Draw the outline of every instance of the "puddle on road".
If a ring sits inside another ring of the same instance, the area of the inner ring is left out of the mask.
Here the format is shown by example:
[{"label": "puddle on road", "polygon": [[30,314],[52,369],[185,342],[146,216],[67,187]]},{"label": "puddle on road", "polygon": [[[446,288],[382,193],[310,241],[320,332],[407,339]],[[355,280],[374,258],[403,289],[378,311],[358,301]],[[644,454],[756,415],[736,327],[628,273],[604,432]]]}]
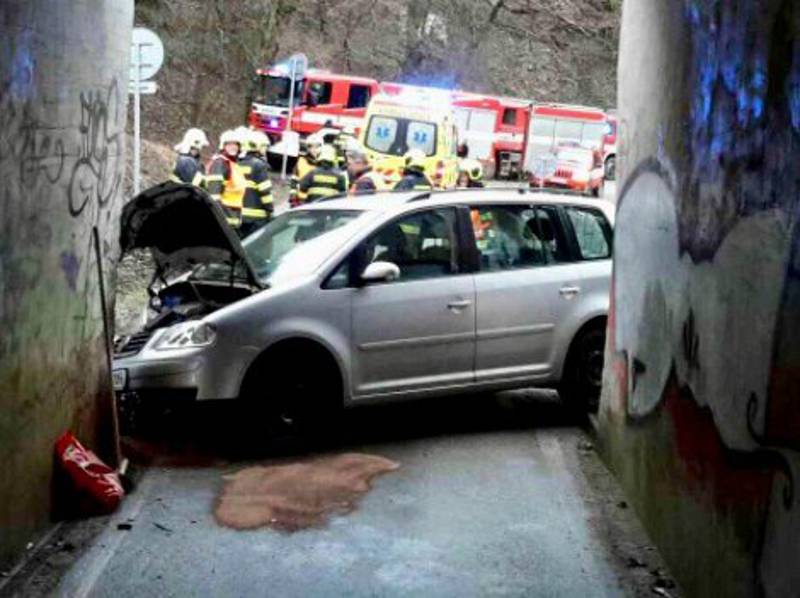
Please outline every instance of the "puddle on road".
[{"label": "puddle on road", "polygon": [[224,477],[225,484],[215,511],[216,520],[222,525],[241,530],[265,526],[289,532],[323,524],[331,514],[346,514],[354,509],[359,498],[370,490],[372,478],[398,469],[400,464],[376,455],[349,453],[290,464],[252,467]]}]

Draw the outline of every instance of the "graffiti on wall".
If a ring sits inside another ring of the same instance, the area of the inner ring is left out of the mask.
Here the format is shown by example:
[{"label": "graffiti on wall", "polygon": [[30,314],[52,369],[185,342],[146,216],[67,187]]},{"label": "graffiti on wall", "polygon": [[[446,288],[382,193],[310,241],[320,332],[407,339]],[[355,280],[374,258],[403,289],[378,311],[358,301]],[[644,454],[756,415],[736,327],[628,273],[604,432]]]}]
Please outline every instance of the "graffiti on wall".
[{"label": "graffiti on wall", "polygon": [[631,423],[664,416],[672,420],[678,456],[684,460],[684,478],[704,496],[712,495],[717,509],[732,504],[752,505],[764,518],[753,577],[766,596],[792,595],[800,585],[800,571],[793,560],[800,551],[800,335],[800,181],[797,176],[800,153],[800,45],[792,27],[800,21],[787,2],[685,2],[685,18],[692,37],[689,114],[680,146],[687,150],[671,159],[661,152],[634,164],[619,195],[615,240],[614,307],[609,329],[610,372],[622,396],[613,398]]},{"label": "graffiti on wall", "polygon": [[[0,173],[6,182],[0,194],[0,206],[5,217],[0,224],[0,270],[3,274],[3,292],[0,298],[0,322],[14,322],[25,307],[19,299],[24,294],[42,284],[43,277],[60,272],[66,289],[84,298],[82,312],[69,319],[77,324],[79,338],[95,333],[102,317],[99,307],[99,291],[96,273],[97,263],[91,234],[94,227],[112,226],[109,217],[121,198],[123,164],[124,98],[116,79],[112,78],[109,84],[100,88],[77,90],[71,104],[53,114],[68,114],[72,122],[55,123],[53,115],[45,112],[46,107],[55,105],[44,98],[20,93],[19,82],[10,79],[0,86]],[[0,342],[0,357],[16,351],[19,339],[6,334]],[[104,251],[105,270],[110,271],[111,252]],[[65,217],[73,222],[68,226],[58,226]],[[68,229],[72,231],[66,239],[62,233]],[[35,247],[40,251],[23,250]]]}]

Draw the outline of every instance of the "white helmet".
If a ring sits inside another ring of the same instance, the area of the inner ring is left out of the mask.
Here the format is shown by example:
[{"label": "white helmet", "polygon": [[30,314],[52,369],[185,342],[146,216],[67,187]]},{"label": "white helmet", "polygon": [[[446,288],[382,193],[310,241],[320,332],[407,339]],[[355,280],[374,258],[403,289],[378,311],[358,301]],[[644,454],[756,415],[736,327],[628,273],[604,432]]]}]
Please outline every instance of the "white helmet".
[{"label": "white helmet", "polygon": [[260,130],[249,130],[246,140],[247,151],[265,154],[270,144],[268,136]]},{"label": "white helmet", "polygon": [[174,146],[175,151],[182,154],[188,154],[193,149],[201,150],[201,149],[210,145],[207,137],[204,131],[198,128],[189,128],[184,134],[183,138],[180,143]]},{"label": "white helmet", "polygon": [[306,147],[308,152],[312,157],[316,158],[319,154],[320,150],[324,143],[322,136],[315,134],[311,134],[306,139]]},{"label": "white helmet", "polygon": [[226,144],[230,143],[234,143],[238,144],[241,148],[243,145],[243,138],[239,129],[235,129],[233,130],[227,130],[223,132],[220,136],[219,143],[219,149],[222,150]]}]

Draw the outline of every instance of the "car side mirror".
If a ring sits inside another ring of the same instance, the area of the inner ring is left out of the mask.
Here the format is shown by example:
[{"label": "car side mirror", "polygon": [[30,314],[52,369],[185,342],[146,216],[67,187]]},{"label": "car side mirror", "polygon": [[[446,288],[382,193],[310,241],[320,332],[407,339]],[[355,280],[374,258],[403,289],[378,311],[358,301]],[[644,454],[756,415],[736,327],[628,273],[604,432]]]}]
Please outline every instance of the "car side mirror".
[{"label": "car side mirror", "polygon": [[376,261],[368,265],[361,275],[361,280],[366,283],[375,282],[390,282],[396,280],[400,277],[400,268],[394,263],[382,261]]}]

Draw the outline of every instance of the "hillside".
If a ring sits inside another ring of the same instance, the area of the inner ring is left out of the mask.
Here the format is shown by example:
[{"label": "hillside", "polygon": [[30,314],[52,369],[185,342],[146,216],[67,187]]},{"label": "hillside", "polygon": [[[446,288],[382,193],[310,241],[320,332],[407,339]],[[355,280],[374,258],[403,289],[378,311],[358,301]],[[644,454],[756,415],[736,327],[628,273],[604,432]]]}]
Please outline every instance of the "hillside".
[{"label": "hillside", "polygon": [[171,145],[186,126],[202,126],[213,135],[244,120],[254,70],[300,50],[308,55],[312,66],[379,78],[519,96],[536,100],[578,103],[607,107],[615,104],[619,0],[137,0],[136,23],[157,31],[166,44],[166,62],[157,76],[159,93],[144,98],[144,137]]}]

